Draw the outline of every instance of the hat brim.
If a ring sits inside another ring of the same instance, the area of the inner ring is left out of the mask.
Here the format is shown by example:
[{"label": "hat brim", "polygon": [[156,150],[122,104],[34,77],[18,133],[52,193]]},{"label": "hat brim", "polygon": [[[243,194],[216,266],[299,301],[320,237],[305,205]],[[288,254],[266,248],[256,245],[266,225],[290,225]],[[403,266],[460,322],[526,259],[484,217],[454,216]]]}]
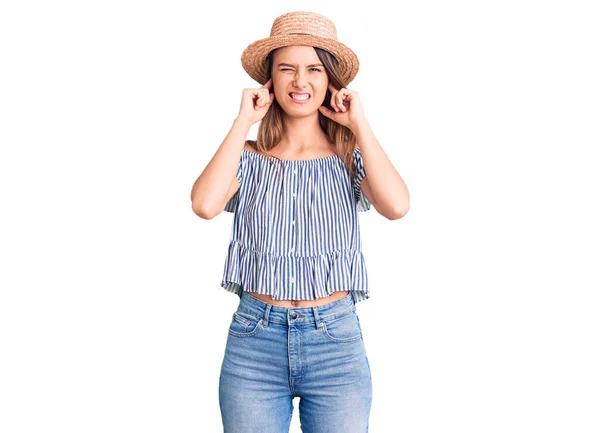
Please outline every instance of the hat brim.
[{"label": "hat brim", "polygon": [[286,35],[282,36],[270,37],[261,39],[249,45],[243,52],[241,58],[242,65],[246,72],[256,81],[262,85],[265,84],[268,79],[265,62],[266,58],[271,51],[277,48],[296,45],[317,47],[325,50],[331,53],[338,61],[340,74],[346,87],[355,77],[359,68],[359,61],[357,55],[348,47],[342,43],[333,39],[310,35]]}]

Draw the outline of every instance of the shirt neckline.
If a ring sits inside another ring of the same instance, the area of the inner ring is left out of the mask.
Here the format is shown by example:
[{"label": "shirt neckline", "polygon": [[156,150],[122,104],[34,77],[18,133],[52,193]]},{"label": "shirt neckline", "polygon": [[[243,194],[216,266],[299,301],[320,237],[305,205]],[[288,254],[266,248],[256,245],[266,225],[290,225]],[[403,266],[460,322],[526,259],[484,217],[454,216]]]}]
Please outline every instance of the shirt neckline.
[{"label": "shirt neckline", "polygon": [[[282,162],[299,163],[306,163],[331,160],[338,158],[339,160],[339,155],[335,154],[325,157],[316,158],[310,159],[284,159],[280,158]],[[270,159],[266,156],[243,148],[243,151],[251,154],[257,157],[264,159]]]}]

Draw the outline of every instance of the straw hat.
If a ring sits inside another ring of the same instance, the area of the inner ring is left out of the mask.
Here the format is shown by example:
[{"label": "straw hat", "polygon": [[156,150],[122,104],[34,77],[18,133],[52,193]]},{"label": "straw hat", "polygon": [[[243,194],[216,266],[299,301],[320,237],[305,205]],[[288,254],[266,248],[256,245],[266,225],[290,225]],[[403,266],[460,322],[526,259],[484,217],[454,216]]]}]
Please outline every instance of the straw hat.
[{"label": "straw hat", "polygon": [[295,45],[310,46],[321,48],[329,52],[337,59],[342,79],[345,86],[353,80],[359,70],[359,62],[355,53],[345,45],[337,41],[337,33],[334,23],[326,17],[317,13],[311,12],[298,11],[284,14],[276,18],[271,29],[270,37],[259,40],[249,45],[244,51],[241,57],[242,66],[251,77],[262,85],[266,83],[268,78],[265,62],[269,52],[277,48]]}]

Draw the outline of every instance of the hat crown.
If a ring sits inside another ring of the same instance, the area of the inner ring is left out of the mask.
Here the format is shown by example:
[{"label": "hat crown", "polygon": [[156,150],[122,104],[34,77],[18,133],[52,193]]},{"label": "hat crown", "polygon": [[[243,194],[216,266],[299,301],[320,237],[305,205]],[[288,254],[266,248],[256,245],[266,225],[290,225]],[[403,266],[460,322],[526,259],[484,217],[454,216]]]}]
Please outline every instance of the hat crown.
[{"label": "hat crown", "polygon": [[359,61],[357,56],[349,47],[337,40],[337,30],[332,20],[318,13],[305,11],[295,11],[278,16],[274,21],[271,30],[270,37],[260,39],[247,46],[243,52],[241,58],[242,66],[251,77],[260,84],[265,84],[269,77],[266,62],[269,54],[279,48],[291,46],[307,46],[321,49],[331,54],[337,61],[337,66],[341,83],[345,87],[353,80],[359,69]]},{"label": "hat crown", "polygon": [[330,39],[337,40],[337,33],[336,28],[333,22],[325,16],[312,12],[290,12],[277,17],[272,26],[270,35],[271,37],[284,36],[316,36]]}]

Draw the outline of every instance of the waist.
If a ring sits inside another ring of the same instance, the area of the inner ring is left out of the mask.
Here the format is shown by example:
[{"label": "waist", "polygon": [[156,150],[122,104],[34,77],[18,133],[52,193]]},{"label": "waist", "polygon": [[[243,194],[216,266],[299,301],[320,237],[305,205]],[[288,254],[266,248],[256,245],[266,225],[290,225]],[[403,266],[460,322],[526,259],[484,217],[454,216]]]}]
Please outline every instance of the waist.
[{"label": "waist", "polygon": [[351,311],[356,311],[356,307],[353,299],[350,293],[339,299],[318,306],[306,307],[295,307],[291,308],[265,303],[260,299],[244,291],[240,300],[238,311],[243,311],[257,318],[263,318],[270,323],[274,323],[287,324],[289,319],[293,319],[296,324],[313,324],[318,325],[319,321],[333,319],[344,315]]},{"label": "waist", "polygon": [[332,295],[314,300],[274,300],[271,295],[265,294],[261,294],[254,292],[244,292],[249,295],[266,303],[276,306],[290,308],[303,308],[324,305],[344,298],[349,295],[349,291],[345,290],[346,291],[337,291],[332,293]]}]

